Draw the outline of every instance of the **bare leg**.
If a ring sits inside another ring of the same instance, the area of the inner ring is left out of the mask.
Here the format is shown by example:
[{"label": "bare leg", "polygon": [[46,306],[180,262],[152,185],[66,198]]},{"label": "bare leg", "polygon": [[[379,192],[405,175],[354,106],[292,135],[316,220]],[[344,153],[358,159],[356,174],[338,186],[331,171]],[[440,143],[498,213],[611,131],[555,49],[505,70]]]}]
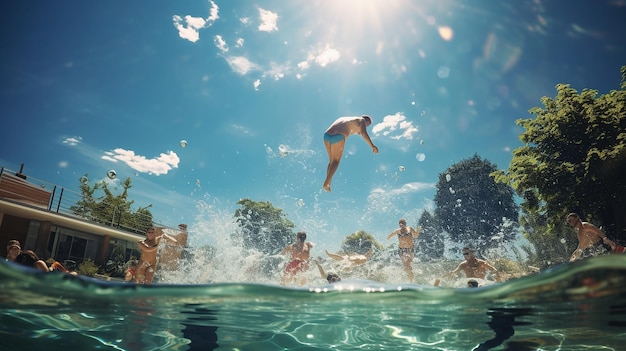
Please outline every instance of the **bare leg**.
[{"label": "bare leg", "polygon": [[404,269],[408,276],[410,282],[413,282],[414,276],[413,274],[411,265],[412,261],[412,257],[408,256],[409,257],[406,256],[402,258]]},{"label": "bare leg", "polygon": [[333,260],[343,261],[344,259],[344,257],[343,256],[331,253],[326,250],[326,254],[331,258],[335,259]]},{"label": "bare leg", "polygon": [[329,159],[329,163],[327,169],[327,176],[324,182],[323,189],[329,192],[331,191],[331,186],[332,178],[338,168],[344,149],[345,143],[345,139],[344,139],[331,145],[329,141],[324,141],[324,142]]}]

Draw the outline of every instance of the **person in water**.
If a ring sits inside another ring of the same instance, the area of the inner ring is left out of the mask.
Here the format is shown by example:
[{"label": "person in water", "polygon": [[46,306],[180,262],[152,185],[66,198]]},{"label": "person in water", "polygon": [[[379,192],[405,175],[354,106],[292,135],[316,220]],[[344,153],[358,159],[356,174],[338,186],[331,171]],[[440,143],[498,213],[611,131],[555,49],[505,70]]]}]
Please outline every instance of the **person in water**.
[{"label": "person in water", "polygon": [[9,261],[15,261],[16,257],[21,253],[21,245],[19,241],[17,240],[9,240],[7,244],[7,249],[6,260]]},{"label": "person in water", "polygon": [[369,260],[373,253],[373,249],[371,247],[365,254],[351,253],[340,255],[342,254],[337,254],[328,252],[328,250],[325,250],[326,254],[331,258],[338,261],[346,262],[350,266],[359,266],[365,264]]},{"label": "person in water", "polygon": [[379,149],[374,145],[369,136],[366,129],[372,122],[371,116],[363,115],[359,117],[341,117],[334,121],[324,134],[324,143],[329,159],[329,163],[327,167],[327,175],[323,185],[324,190],[330,192],[332,179],[340,163],[344,149],[346,139],[353,134],[360,134],[363,138],[370,146],[376,155]]},{"label": "person in water", "polygon": [[184,248],[187,244],[188,239],[187,226],[186,224],[179,224],[178,226],[179,230],[178,234],[171,236],[177,241],[173,244],[168,242],[163,246],[159,255],[159,271],[163,270],[168,271],[178,271],[179,264]]},{"label": "person in water", "polygon": [[14,262],[30,267],[37,269],[44,272],[50,272],[50,270],[45,262],[38,257],[32,250],[24,250],[16,257]]},{"label": "person in water", "polygon": [[488,271],[493,272],[495,277],[496,281],[500,281],[500,276],[496,268],[484,260],[476,258],[474,254],[472,249],[468,247],[464,247],[462,251],[465,261],[461,262],[454,270],[449,272],[444,275],[444,278],[446,278],[456,274],[461,271],[464,272],[467,278],[476,278],[485,279]]},{"label": "person in water", "polygon": [[605,233],[597,227],[591,223],[582,221],[578,214],[574,213],[569,213],[566,218],[566,223],[577,231],[578,245],[576,249],[570,257],[570,262],[580,259],[583,255],[584,251],[599,246],[604,246],[608,252],[614,252],[623,253],[625,248],[608,239]]},{"label": "person in water", "polygon": [[289,260],[284,269],[283,276],[281,280],[281,285],[287,285],[296,282],[298,277],[300,276],[300,285],[306,285],[306,277],[301,273],[308,271],[309,267],[310,253],[310,249],[315,245],[310,242],[306,242],[306,232],[298,232],[296,235],[296,242],[287,246],[281,251],[280,255],[284,255],[289,254]]},{"label": "person in water", "polygon": [[315,261],[321,276],[324,280],[325,278],[329,284],[341,281],[341,279],[338,274],[334,273],[329,273],[327,274],[323,268],[319,263],[320,262]]},{"label": "person in water", "polygon": [[413,281],[414,277],[412,269],[412,264],[415,252],[414,247],[414,239],[418,237],[421,226],[417,230],[407,225],[406,220],[402,217],[399,221],[399,228],[393,231],[387,236],[387,240],[391,239],[393,236],[397,236],[399,240],[399,244],[398,253],[401,259],[404,270],[407,274],[411,282]]},{"label": "person in water", "polygon": [[[157,265],[157,260],[158,246],[161,240],[164,239],[169,242],[180,245],[175,238],[162,232],[162,228],[151,227],[146,230],[146,238],[143,240],[138,242],[138,246],[140,253],[140,258],[138,263],[134,281],[138,284],[149,284],[153,281]],[[159,235],[156,234],[158,230]]]}]

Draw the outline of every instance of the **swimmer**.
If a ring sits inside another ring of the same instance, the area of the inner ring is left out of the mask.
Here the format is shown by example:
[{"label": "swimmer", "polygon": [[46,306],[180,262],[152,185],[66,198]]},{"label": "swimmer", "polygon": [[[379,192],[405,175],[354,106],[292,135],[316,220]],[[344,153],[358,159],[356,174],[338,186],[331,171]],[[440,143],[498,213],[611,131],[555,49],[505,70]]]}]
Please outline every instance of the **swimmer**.
[{"label": "swimmer", "polygon": [[[143,240],[138,242],[138,246],[140,253],[140,258],[138,263],[134,281],[138,284],[149,284],[153,281],[157,263],[157,249],[162,238],[169,242],[178,244],[176,239],[162,232],[162,228],[151,227],[146,230],[146,238]],[[157,236],[157,231],[161,234]]]},{"label": "swimmer", "polygon": [[401,218],[399,221],[399,228],[391,232],[387,237],[388,240],[397,235],[399,243],[398,253],[402,261],[403,267],[408,276],[410,281],[413,282],[414,276],[412,269],[412,264],[415,250],[414,249],[414,239],[418,237],[421,227],[416,230],[409,226],[408,227],[405,219]]},{"label": "swimmer", "polygon": [[372,149],[373,153],[378,154],[378,148],[374,145],[369,136],[366,129],[372,122],[371,117],[366,115],[358,117],[341,117],[334,121],[324,134],[324,143],[329,159],[329,163],[327,167],[327,175],[323,185],[325,191],[330,192],[332,179],[338,167],[341,160],[345,145],[346,138],[353,134],[360,134]]},{"label": "swimmer", "polygon": [[288,253],[290,255],[289,260],[284,269],[283,276],[281,280],[281,285],[285,285],[296,281],[298,276],[301,276],[300,285],[306,285],[306,278],[300,274],[309,270],[310,249],[315,245],[310,242],[305,242],[306,238],[306,232],[298,232],[296,236],[297,239],[295,243],[289,245],[281,251],[280,255],[284,255]]},{"label": "swimmer", "polygon": [[352,253],[343,255],[330,253],[326,249],[326,254],[331,258],[338,261],[348,262],[350,266],[357,266],[365,264],[369,259],[373,253],[373,249],[371,247],[365,255],[356,253]]},{"label": "swimmer", "polygon": [[496,268],[487,262],[481,259],[475,257],[472,249],[468,247],[464,247],[462,251],[466,261],[461,262],[454,270],[445,274],[444,278],[451,276],[463,270],[467,278],[476,278],[485,279],[488,270],[494,272],[496,281],[501,281],[500,276]]},{"label": "swimmer", "polygon": [[324,280],[325,278],[329,284],[341,281],[341,279],[338,274],[334,273],[326,273],[321,265],[316,261],[315,261],[321,276]]},{"label": "swimmer", "polygon": [[7,244],[7,251],[6,260],[9,261],[15,261],[16,257],[21,253],[21,246],[19,241],[17,240],[9,240]]},{"label": "swimmer", "polygon": [[[619,252],[621,247],[609,239],[608,239],[605,233],[594,225],[588,222],[583,222],[577,213],[571,213],[566,216],[566,221],[568,225],[576,230],[579,244],[576,249],[570,257],[570,262],[574,261],[582,257],[584,250],[591,248],[597,245],[605,247],[609,252]],[[623,246],[620,251],[623,252]]]}]

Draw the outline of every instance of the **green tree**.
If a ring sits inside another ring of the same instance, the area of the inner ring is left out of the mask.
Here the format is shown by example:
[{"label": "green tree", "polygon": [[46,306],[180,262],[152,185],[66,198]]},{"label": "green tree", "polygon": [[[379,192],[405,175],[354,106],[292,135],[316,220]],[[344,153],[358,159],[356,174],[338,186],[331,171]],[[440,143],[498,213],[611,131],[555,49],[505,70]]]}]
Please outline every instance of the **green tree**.
[{"label": "green tree", "polygon": [[344,239],[342,243],[341,250],[345,253],[352,253],[365,254],[372,248],[376,250],[382,250],[383,246],[374,238],[374,236],[368,233],[363,230],[360,230],[349,235]]},{"label": "green tree", "polygon": [[506,184],[496,183],[490,174],[498,169],[490,162],[475,155],[450,166],[445,172],[440,174],[434,201],[436,205],[435,216],[442,229],[448,232],[451,240],[477,248],[481,251],[496,247],[500,244],[514,240],[516,231],[512,229],[503,230],[507,221],[517,221],[519,208],[514,200],[512,188]]},{"label": "green tree", "polygon": [[[514,150],[508,170],[496,172],[497,180],[511,185],[523,199],[522,208],[524,215],[531,218],[546,216],[545,234],[555,237],[560,233],[567,212],[577,212],[584,218],[604,227],[611,235],[624,237],[624,229],[626,225],[626,160],[626,65],[621,70],[622,79],[621,88],[599,96],[597,90],[585,89],[579,93],[566,84],[558,84],[556,98],[542,97],[543,108],[535,107],[528,111],[536,117],[516,121],[524,130],[519,139],[525,144]],[[544,247],[536,247],[540,252]]]},{"label": "green tree", "polygon": [[425,210],[422,213],[418,222],[418,227],[421,227],[420,234],[416,240],[416,256],[419,256],[423,260],[434,260],[441,259],[444,254],[444,239],[434,216],[430,212]]},{"label": "green tree", "polygon": [[[86,173],[80,180],[80,189],[83,197],[76,204],[71,206],[70,209],[74,214],[100,223],[113,226],[122,227],[135,232],[142,233],[152,225],[153,218],[151,213],[148,209],[151,205],[132,211],[133,200],[128,200],[128,191],[132,186],[130,177],[120,184],[123,189],[122,193],[116,195],[112,193],[105,181],[96,182],[93,186],[90,185]],[[97,196],[100,192],[101,196]]]},{"label": "green tree", "polygon": [[244,249],[255,249],[261,252],[272,255],[279,253],[285,247],[295,240],[293,231],[294,223],[285,217],[281,209],[276,208],[269,202],[259,202],[246,198],[236,203],[241,206],[235,212],[234,216],[237,222],[242,229],[242,238],[233,238],[242,241]]}]

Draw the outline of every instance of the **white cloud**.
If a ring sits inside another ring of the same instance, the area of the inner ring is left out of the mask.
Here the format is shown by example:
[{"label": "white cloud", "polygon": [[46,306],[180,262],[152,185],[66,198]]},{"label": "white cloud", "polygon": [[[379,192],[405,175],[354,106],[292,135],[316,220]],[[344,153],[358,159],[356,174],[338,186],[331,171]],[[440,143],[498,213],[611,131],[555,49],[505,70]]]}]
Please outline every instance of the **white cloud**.
[{"label": "white cloud", "polygon": [[397,203],[403,203],[407,201],[406,197],[419,192],[430,191],[437,186],[433,183],[411,182],[403,184],[400,188],[391,189],[375,188],[371,190],[368,199],[369,208],[378,211],[383,208],[387,211],[392,211],[392,209],[398,209]]},{"label": "white cloud", "polygon": [[236,44],[235,47],[243,47],[244,43],[244,39],[243,38],[239,38],[236,40]]},{"label": "white cloud", "polygon": [[178,15],[173,15],[173,22],[174,26],[178,31],[181,38],[194,42],[199,41],[199,30],[203,28],[211,26],[219,17],[218,13],[220,8],[212,1],[210,1],[211,7],[209,12],[209,16],[205,19],[201,17],[194,17],[187,15],[183,18]]},{"label": "white cloud", "polygon": [[225,58],[232,70],[241,75],[245,75],[252,70],[258,70],[258,66],[250,61],[246,57],[240,56],[230,56]]},{"label": "white cloud", "polygon": [[105,160],[117,163],[119,161],[124,163],[134,170],[139,172],[150,173],[157,175],[166,174],[172,169],[178,167],[180,160],[177,154],[173,151],[169,151],[166,154],[162,153],[156,158],[149,159],[144,156],[137,155],[133,152],[135,151],[118,148],[107,152],[101,158]]},{"label": "white cloud", "polygon": [[278,15],[275,13],[265,9],[259,8],[260,23],[258,27],[258,31],[270,32],[278,30],[277,23]]},{"label": "white cloud", "polygon": [[323,49],[319,49],[312,51],[307,54],[307,59],[297,64],[298,68],[302,70],[306,70],[310,68],[312,62],[322,67],[325,67],[331,63],[337,61],[341,56],[338,50],[331,47],[328,43]]},{"label": "white cloud", "polygon": [[229,50],[227,43],[225,41],[221,35],[215,35],[214,38],[214,42],[216,46],[220,51],[224,52],[228,52]]},{"label": "white cloud", "polygon": [[211,8],[209,12],[210,14],[208,18],[207,17],[208,22],[212,24],[213,23],[218,19],[219,19],[219,8],[215,2],[211,0],[210,0]]},{"label": "white cloud", "polygon": [[254,81],[253,85],[255,90],[258,91],[261,84],[261,81],[258,79]]},{"label": "white cloud", "polygon": [[74,146],[82,142],[82,137],[67,137],[61,142],[64,144],[71,145],[69,146]]},{"label": "white cloud", "polygon": [[339,52],[335,49],[331,48],[327,45],[324,49],[319,52],[314,61],[319,65],[322,67],[326,67],[329,64],[338,60],[340,56]]},{"label": "white cloud", "polygon": [[408,121],[402,113],[398,112],[393,115],[388,115],[383,118],[383,122],[377,124],[373,126],[372,131],[375,135],[382,133],[382,135],[387,136],[389,135],[391,139],[403,139],[412,140],[414,136],[418,131],[418,127],[414,126],[412,121]]},{"label": "white cloud", "polygon": [[252,135],[251,131],[249,129],[242,125],[238,124],[232,124],[231,127],[232,127],[232,131],[234,131],[241,135]]}]

